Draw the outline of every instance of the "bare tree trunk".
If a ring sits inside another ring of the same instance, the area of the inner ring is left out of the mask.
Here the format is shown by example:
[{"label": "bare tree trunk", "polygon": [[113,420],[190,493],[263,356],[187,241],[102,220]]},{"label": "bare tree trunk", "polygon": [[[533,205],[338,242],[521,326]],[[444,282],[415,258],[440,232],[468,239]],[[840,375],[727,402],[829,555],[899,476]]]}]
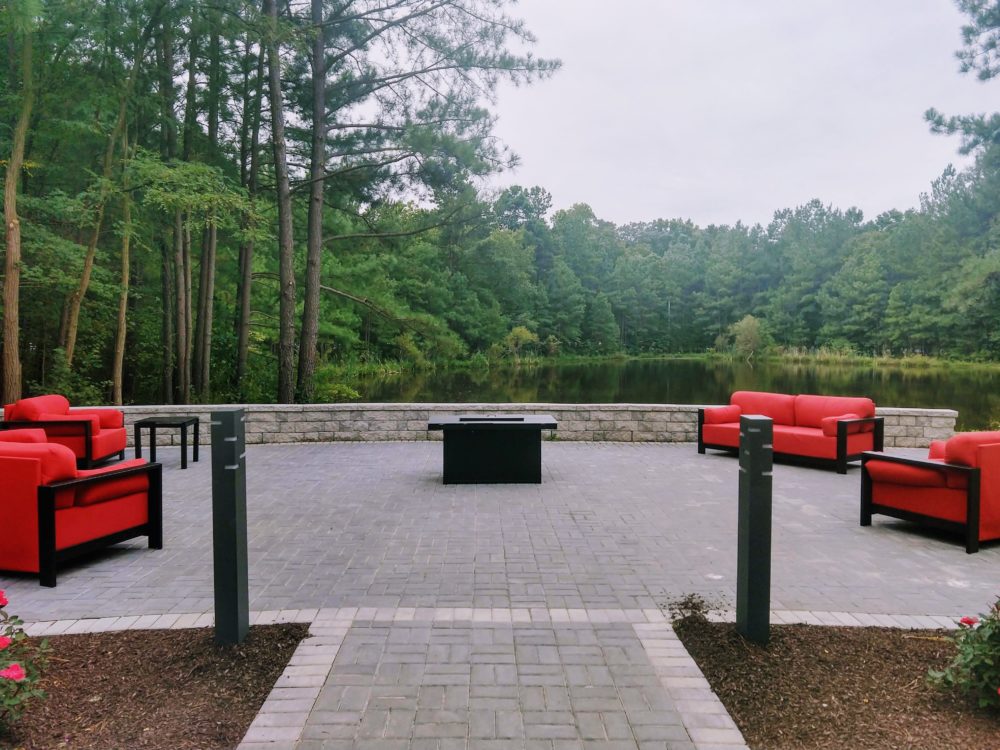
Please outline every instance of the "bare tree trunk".
[{"label": "bare tree trunk", "polygon": [[[113,402],[117,406],[123,404],[123,367],[126,337],[127,310],[130,275],[130,243],[132,230],[131,223],[131,199],[127,184],[123,184],[122,224],[123,228],[121,259],[121,275],[116,337],[115,341],[112,380]],[[122,138],[124,158],[128,159],[128,143],[127,130],[124,130]]]},{"label": "bare tree trunk", "polygon": [[171,260],[171,249],[166,239],[161,239],[160,245],[161,251],[161,287],[162,309],[161,323],[162,345],[162,360],[161,395],[162,403],[169,404],[174,403],[174,349],[175,345],[174,322],[174,308],[175,304],[174,289],[172,281],[173,268]]},{"label": "bare tree trunk", "polygon": [[272,138],[279,224],[278,240],[280,297],[279,302],[278,379],[278,403],[292,403],[294,399],[295,375],[295,359],[294,354],[295,334],[294,319],[296,294],[294,271],[294,244],[289,180],[280,72],[277,7],[274,0],[263,0],[263,13],[269,20],[266,43],[268,52],[269,93],[272,123]]},{"label": "bare tree trunk", "polygon": [[[35,93],[33,74],[33,36],[30,29],[25,32],[21,53],[23,82],[21,108],[14,131],[10,158],[7,164],[4,193],[5,240],[6,244],[5,271],[3,287],[3,348],[2,363],[3,385],[2,391],[3,403],[11,403],[21,397],[22,377],[19,342],[19,296],[21,261],[21,240],[20,221],[17,212],[18,183],[23,165],[26,135],[34,103]],[[8,84],[13,85],[13,78]]]},{"label": "bare tree trunk", "polygon": [[82,302],[88,290],[101,231],[109,192],[108,188],[113,168],[113,158],[118,140],[123,132],[126,110],[126,98],[123,94],[120,100],[118,116],[114,127],[108,139],[102,171],[102,184],[99,194],[94,227],[85,254],[83,268],[78,286],[69,296],[66,330],[64,344],[67,363],[72,368],[75,351]]},{"label": "bare tree trunk", "polygon": [[178,401],[183,404],[189,403],[190,397],[189,363],[188,320],[189,303],[186,293],[188,286],[185,280],[185,228],[182,212],[178,210],[175,214],[174,227],[174,269],[176,276],[175,290],[176,294],[176,309],[177,379]]},{"label": "bare tree trunk", "polygon": [[210,381],[212,328],[214,312],[214,290],[216,269],[217,229],[214,218],[210,218],[205,231],[205,239],[203,244],[199,290],[198,332],[196,336],[196,367],[195,372],[196,390],[202,402],[206,402],[210,395]]},{"label": "bare tree trunk", "polygon": [[[240,279],[238,287],[238,313],[236,325],[237,339],[237,355],[236,380],[241,396],[245,396],[242,382],[246,372],[248,355],[252,290],[252,266],[254,243],[251,238],[240,245]],[[256,88],[250,111],[252,112],[248,144],[244,149],[244,157],[241,161],[241,171],[251,202],[255,201],[258,188],[257,184],[259,165],[259,138],[264,77],[264,50],[262,46],[257,58],[257,73]],[[247,96],[244,97],[244,118],[246,118],[247,106],[250,99],[248,86]]]},{"label": "bare tree trunk", "polygon": [[314,399],[318,332],[321,263],[323,236],[324,176],[326,169],[326,103],[325,38],[323,16],[323,0],[311,0],[312,23],[315,33],[311,57],[313,102],[311,142],[310,199],[308,211],[308,231],[305,288],[299,354],[298,381],[298,396],[300,402],[308,403]]}]

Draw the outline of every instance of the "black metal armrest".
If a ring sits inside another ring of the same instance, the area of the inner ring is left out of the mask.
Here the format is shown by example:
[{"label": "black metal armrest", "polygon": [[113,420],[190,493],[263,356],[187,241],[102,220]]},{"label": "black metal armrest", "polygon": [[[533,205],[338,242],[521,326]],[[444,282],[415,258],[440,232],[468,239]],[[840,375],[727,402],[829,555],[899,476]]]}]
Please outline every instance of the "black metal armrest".
[{"label": "black metal armrest", "polygon": [[938,469],[956,470],[961,472],[970,473],[978,471],[978,467],[972,467],[964,465],[936,461],[924,458],[901,456],[872,451],[866,451],[862,453],[862,466],[870,460],[879,460],[899,464]]},{"label": "black metal armrest", "polygon": [[876,424],[884,421],[884,417],[880,417],[876,416],[876,417],[841,419],[836,420],[838,424],[844,423],[845,424],[860,424],[867,423]]}]

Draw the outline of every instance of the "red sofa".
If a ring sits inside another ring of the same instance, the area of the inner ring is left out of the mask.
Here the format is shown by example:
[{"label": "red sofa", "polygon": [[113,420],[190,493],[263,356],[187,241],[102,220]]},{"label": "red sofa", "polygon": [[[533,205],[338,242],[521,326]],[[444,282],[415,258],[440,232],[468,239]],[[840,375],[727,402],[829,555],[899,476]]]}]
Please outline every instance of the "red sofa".
[{"label": "red sofa", "polygon": [[703,454],[707,448],[738,452],[739,444],[739,423],[741,415],[763,415],[773,420],[773,449],[776,457],[797,457],[834,466],[840,474],[845,474],[848,462],[860,459],[862,452],[883,449],[884,419],[875,415],[875,403],[869,398],[810,395],[790,395],[769,392],[739,391],[733,393],[728,406],[698,409],[698,452]]},{"label": "red sofa", "polygon": [[861,526],[871,526],[872,514],[880,514],[962,533],[964,537],[967,553],[977,552],[981,541],[1000,539],[1000,432],[972,432],[958,434],[946,441],[935,441],[931,445],[926,459],[866,452],[862,457]]},{"label": "red sofa", "polygon": [[127,436],[122,412],[115,409],[70,408],[69,401],[61,395],[46,395],[24,399],[4,406],[3,429],[32,428],[43,428],[49,441],[67,446],[75,455],[80,468],[89,468],[116,455],[120,459],[124,459]]},{"label": "red sofa", "polygon": [[0,514],[3,532],[0,544],[0,570],[39,573],[41,586],[56,586],[56,566],[73,557],[138,536],[149,536],[149,548],[162,549],[162,498],[161,465],[138,459],[94,470],[78,470],[74,453],[63,445],[48,442],[42,429],[0,430]]}]

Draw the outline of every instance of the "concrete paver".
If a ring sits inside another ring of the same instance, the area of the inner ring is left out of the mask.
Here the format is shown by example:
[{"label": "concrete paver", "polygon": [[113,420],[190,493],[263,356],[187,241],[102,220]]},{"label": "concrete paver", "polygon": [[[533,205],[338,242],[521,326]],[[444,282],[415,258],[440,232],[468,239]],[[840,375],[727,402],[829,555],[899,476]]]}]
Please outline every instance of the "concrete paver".
[{"label": "concrete paver", "polygon": [[[735,602],[737,461],[721,455],[697,456],[693,445],[545,443],[543,485],[441,485],[441,445],[429,442],[249,446],[247,455],[251,609],[253,623],[311,622],[311,629],[251,728],[241,748],[407,748],[682,748],[743,747],[739,732],[673,633],[663,608],[689,593],[703,596],[719,619],[732,619]],[[870,529],[858,526],[859,469],[844,475],[803,467],[777,465],[774,474],[772,565],[772,621],[859,626],[938,627],[983,610],[993,600],[1000,545],[989,545],[970,557],[956,539],[878,516]],[[2,576],[0,584],[32,634],[209,625],[212,621],[210,460],[178,470],[179,458],[166,454],[164,479],[165,549],[157,552],[129,542],[60,570],[57,589],[43,589],[31,576]]]}]

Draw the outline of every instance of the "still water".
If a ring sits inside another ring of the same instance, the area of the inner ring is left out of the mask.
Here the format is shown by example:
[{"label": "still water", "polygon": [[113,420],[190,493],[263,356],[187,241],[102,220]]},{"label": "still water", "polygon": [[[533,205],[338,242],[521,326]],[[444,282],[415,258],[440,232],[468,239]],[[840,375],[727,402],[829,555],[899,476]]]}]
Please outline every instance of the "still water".
[{"label": "still water", "polygon": [[760,390],[780,392],[870,396],[879,406],[900,407],[950,408],[959,411],[958,430],[986,429],[1000,422],[1000,368],[976,367],[949,367],[906,368],[887,366],[767,363],[753,364],[698,360],[666,359],[535,366],[429,371],[365,380],[355,385],[365,402],[498,402],[726,404],[732,390]]}]

